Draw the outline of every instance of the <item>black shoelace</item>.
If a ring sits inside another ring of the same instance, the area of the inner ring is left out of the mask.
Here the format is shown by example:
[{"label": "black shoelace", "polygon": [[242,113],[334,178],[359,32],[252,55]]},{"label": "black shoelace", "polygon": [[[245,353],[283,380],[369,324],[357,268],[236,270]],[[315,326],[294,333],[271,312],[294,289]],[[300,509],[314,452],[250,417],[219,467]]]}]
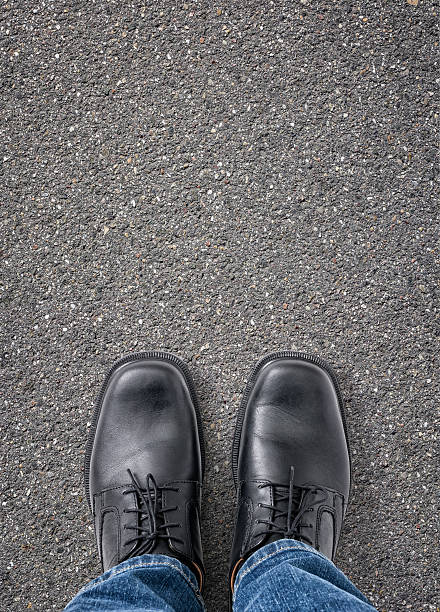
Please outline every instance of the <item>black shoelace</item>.
[{"label": "black shoelace", "polygon": [[[267,530],[262,533],[270,534],[279,534],[286,538],[290,538],[303,541],[313,546],[313,542],[309,538],[300,532],[301,528],[313,527],[311,524],[300,523],[307,512],[312,512],[315,506],[326,500],[327,494],[324,488],[318,486],[304,487],[299,487],[294,485],[294,468],[290,467],[289,491],[288,495],[284,492],[286,487],[282,485],[278,485],[271,483],[260,484],[259,488],[274,486],[274,505],[264,504],[259,505],[273,511],[272,520],[258,520],[257,522],[268,526]],[[320,491],[323,496],[313,500],[313,496],[319,493]],[[287,500],[287,511],[282,508]]]},{"label": "black shoelace", "polygon": [[[166,533],[166,529],[174,527],[180,527],[180,523],[175,523],[165,522],[164,516],[166,512],[178,510],[178,506],[170,507],[162,507],[162,492],[168,490],[177,492],[179,488],[168,486],[158,486],[152,474],[147,474],[146,479],[146,487],[142,489],[131,470],[127,470],[131,479],[133,486],[123,491],[123,495],[136,492],[138,500],[138,508],[132,509],[125,509],[124,513],[137,513],[139,517],[137,526],[126,526],[125,529],[136,530],[138,535],[124,542],[126,546],[137,541],[140,547],[137,552],[137,554],[152,550],[159,539],[168,539],[183,542],[181,538]],[[148,522],[144,526],[144,521]]]}]

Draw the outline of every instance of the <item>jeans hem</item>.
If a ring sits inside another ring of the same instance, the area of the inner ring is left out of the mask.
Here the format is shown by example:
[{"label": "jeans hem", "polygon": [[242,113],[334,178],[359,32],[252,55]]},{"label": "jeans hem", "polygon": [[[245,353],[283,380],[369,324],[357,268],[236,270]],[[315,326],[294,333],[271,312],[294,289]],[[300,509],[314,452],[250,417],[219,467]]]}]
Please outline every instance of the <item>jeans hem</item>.
[{"label": "jeans hem", "polygon": [[76,598],[90,590],[100,583],[110,580],[114,577],[137,569],[166,566],[176,570],[191,588],[195,596],[203,608],[203,599],[200,591],[198,587],[196,578],[192,574],[191,570],[187,568],[176,559],[162,555],[156,555],[167,560],[138,561],[143,557],[135,557],[124,562],[120,565],[116,566],[93,580],[81,589],[70,603],[72,603]]},{"label": "jeans hem", "polygon": [[[246,561],[239,571],[234,584],[233,601],[235,601],[236,592],[243,578],[251,572],[256,567],[266,560],[281,554],[286,551],[294,551],[303,553],[322,558],[333,565],[334,563],[314,548],[303,543],[287,539],[284,539],[267,545],[253,553]],[[266,553],[262,551],[268,549]]]}]

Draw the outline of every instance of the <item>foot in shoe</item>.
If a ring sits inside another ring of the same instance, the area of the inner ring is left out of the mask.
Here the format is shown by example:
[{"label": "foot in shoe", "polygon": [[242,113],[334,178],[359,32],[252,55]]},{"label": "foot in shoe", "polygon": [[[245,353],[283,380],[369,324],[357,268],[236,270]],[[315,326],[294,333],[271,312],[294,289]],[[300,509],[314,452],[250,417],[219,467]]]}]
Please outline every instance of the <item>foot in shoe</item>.
[{"label": "foot in shoe", "polygon": [[230,585],[232,589],[237,572],[245,560],[263,545],[284,538],[290,538],[309,544],[331,559],[334,558],[348,501],[350,486],[350,458],[342,398],[336,378],[330,367],[319,358],[286,351],[269,355],[262,359],[254,370],[246,390],[238,417],[233,446],[233,471],[237,494],[236,524],[231,559]]},{"label": "foot in shoe", "polygon": [[86,495],[93,515],[98,549],[104,571],[127,559],[147,553],[163,554],[177,558],[194,572],[201,588],[204,574],[200,533],[200,508],[204,461],[204,452],[201,422],[193,383],[186,365],[173,355],[153,352],[130,355],[115,364],[107,376],[98,399],[86,453],[85,466]]}]

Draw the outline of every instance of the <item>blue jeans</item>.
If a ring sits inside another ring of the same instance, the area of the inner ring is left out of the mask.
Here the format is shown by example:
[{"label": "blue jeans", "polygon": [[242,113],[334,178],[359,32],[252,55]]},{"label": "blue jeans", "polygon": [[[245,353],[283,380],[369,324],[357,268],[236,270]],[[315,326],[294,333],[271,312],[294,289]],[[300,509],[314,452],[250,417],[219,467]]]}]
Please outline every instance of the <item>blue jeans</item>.
[{"label": "blue jeans", "polygon": [[[291,539],[283,539],[263,547],[249,557],[240,570],[235,581],[232,609],[236,612],[327,612],[331,611],[346,612],[371,612],[375,610],[364,596],[333,563],[310,546]],[[195,576],[190,569],[176,559],[161,555],[144,555],[130,559],[111,569],[87,585],[65,608],[65,612],[112,611],[135,612],[157,611],[170,612],[201,612],[205,610],[203,600],[198,588]]]}]

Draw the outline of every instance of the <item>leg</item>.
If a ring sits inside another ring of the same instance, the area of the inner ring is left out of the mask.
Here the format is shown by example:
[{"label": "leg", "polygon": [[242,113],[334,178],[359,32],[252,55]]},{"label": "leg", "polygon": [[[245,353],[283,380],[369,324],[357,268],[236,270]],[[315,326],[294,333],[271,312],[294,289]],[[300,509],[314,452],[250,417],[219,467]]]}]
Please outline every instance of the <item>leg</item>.
[{"label": "leg", "polygon": [[294,540],[282,539],[263,547],[248,558],[238,573],[235,583],[233,603],[234,612],[315,612],[333,611],[344,612],[374,612],[373,608],[365,597],[331,561],[308,545]]},{"label": "leg", "polygon": [[67,610],[201,610],[203,606],[200,594],[204,579],[200,531],[200,511],[204,456],[202,429],[193,382],[185,365],[173,355],[154,352],[131,355],[117,362],[109,372],[98,399],[85,457],[85,480],[86,496],[93,515],[98,551],[104,574],[89,585],[69,604]]},{"label": "leg", "polygon": [[204,608],[196,578],[186,565],[173,558],[163,555],[144,555],[139,557],[132,558],[109,570],[86,586],[70,603],[66,608],[66,612],[87,612],[91,611],[114,612],[143,612],[150,610],[165,612],[203,612]]},{"label": "leg", "polygon": [[269,355],[261,360],[252,374],[239,412],[233,446],[232,465],[237,494],[237,514],[231,561],[230,584],[236,610],[373,610],[364,597],[332,563],[334,558],[347,506],[351,483],[350,456],[342,398],[336,378],[330,367],[317,357],[286,351]]}]

